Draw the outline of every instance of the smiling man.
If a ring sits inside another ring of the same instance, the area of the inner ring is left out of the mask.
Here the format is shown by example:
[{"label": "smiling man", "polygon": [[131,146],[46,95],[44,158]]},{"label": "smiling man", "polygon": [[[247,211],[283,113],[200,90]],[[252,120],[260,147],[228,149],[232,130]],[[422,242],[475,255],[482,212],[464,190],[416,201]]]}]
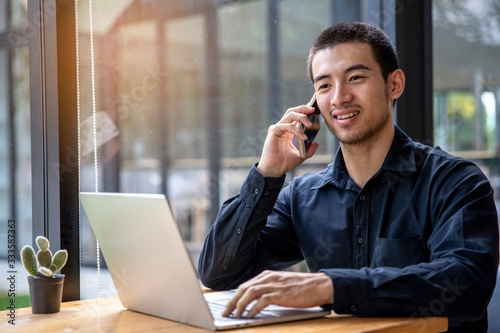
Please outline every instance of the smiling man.
[{"label": "smiling man", "polygon": [[[257,301],[247,315],[251,317],[270,304],[296,307],[323,306],[336,312],[365,316],[449,316],[450,332],[487,332],[486,308],[495,285],[498,263],[498,224],[492,189],[487,179],[474,163],[449,155],[441,150],[414,142],[393,123],[393,106],[404,90],[405,76],[399,68],[396,53],[387,36],[380,29],[361,23],[346,23],[326,29],[315,41],[309,53],[308,68],[322,115],[329,129],[339,139],[340,147],[333,162],[324,170],[297,177],[283,189],[285,175],[314,154],[318,145],[313,143],[304,159],[291,142],[294,135],[306,139],[296,125],[300,121],[306,128],[312,125],[306,117],[315,109],[304,105],[288,109],[280,121],[269,128],[260,160],[251,170],[238,195],[226,201],[207,237],[199,262],[200,278],[206,286],[216,289],[238,288],[234,297],[227,305],[225,315],[241,316],[249,302]],[[303,260],[307,262],[310,273],[285,272],[281,270]]]}]

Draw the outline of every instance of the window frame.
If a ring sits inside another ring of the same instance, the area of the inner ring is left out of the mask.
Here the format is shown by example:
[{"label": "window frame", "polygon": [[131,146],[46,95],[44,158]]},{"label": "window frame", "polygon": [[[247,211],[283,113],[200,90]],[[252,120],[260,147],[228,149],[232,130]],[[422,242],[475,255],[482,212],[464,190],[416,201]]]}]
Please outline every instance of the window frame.
[{"label": "window frame", "polygon": [[415,141],[419,141],[432,146],[434,142],[433,117],[433,88],[432,19],[432,0],[412,1],[407,0],[396,2],[396,45],[399,55],[400,66],[406,75],[405,91],[397,102],[397,123],[400,128]]},{"label": "window frame", "polygon": [[62,271],[65,276],[65,287],[63,293],[63,301],[80,300],[79,210],[78,187],[78,164],[74,153],[78,151],[77,142],[77,130],[76,111],[75,35],[74,12],[75,0],[35,0],[28,2],[29,31],[34,31],[29,39],[30,95],[32,178],[32,232],[33,244],[37,235],[44,235],[49,239],[54,249],[65,248],[68,252],[68,260]]}]

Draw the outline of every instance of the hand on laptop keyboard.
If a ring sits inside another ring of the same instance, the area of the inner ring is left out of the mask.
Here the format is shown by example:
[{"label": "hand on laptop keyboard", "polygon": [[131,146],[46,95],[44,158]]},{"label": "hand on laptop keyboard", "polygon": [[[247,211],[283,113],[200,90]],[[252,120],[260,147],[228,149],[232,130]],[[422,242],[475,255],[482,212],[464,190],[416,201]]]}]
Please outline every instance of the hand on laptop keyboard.
[{"label": "hand on laptop keyboard", "polygon": [[[234,312],[234,317],[241,317],[249,307],[250,308],[246,315],[251,318],[268,306],[272,304],[288,307],[303,308],[319,306],[326,304],[333,303],[333,286],[330,277],[324,273],[306,273],[269,271],[265,271],[239,286],[233,298],[227,303],[226,308],[222,313],[224,317]],[[249,305],[254,302],[253,306]]]},{"label": "hand on laptop keyboard", "polygon": [[[214,302],[207,302],[211,312],[214,319],[214,320],[223,321],[231,321],[235,319],[234,315],[232,313],[228,316],[223,316],[222,313],[225,309],[225,305],[220,303]],[[251,318],[252,319],[263,319],[275,317],[277,316],[276,314],[268,313],[264,311]],[[245,319],[249,311],[248,310],[248,309],[243,312],[243,313],[241,317]]]}]

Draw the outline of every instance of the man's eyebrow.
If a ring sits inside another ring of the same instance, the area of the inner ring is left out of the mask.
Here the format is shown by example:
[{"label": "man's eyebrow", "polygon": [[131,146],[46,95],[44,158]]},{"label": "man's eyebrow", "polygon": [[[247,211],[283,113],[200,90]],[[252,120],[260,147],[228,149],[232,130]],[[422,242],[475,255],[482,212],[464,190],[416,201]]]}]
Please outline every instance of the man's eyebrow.
[{"label": "man's eyebrow", "polygon": [[[351,71],[358,70],[371,70],[370,68],[363,64],[357,64],[353,65],[344,70],[344,73],[347,73]],[[314,83],[326,78],[326,79],[331,78],[331,75],[325,74],[323,75],[319,75],[314,78]]]},{"label": "man's eyebrow", "polygon": [[363,64],[357,64],[349,67],[343,72],[346,73],[347,73],[351,71],[358,70],[371,70],[370,68]]},{"label": "man's eyebrow", "polygon": [[314,78],[314,83],[315,83],[323,79],[327,78],[331,78],[331,75],[330,75],[324,74],[326,75],[319,75]]}]

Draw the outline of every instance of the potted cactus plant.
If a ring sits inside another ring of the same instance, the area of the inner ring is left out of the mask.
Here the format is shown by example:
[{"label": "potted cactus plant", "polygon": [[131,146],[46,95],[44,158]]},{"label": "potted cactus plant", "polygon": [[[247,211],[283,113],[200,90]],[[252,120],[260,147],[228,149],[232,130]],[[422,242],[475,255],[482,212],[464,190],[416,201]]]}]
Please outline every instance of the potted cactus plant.
[{"label": "potted cactus plant", "polygon": [[23,264],[29,274],[28,280],[33,313],[50,313],[59,312],[62,299],[62,294],[64,278],[64,274],[56,274],[66,263],[68,255],[66,250],[59,250],[53,255],[49,248],[50,246],[48,239],[42,236],[37,236],[36,241],[39,250],[36,254],[32,246],[27,245],[22,248],[21,253],[21,257]]}]

